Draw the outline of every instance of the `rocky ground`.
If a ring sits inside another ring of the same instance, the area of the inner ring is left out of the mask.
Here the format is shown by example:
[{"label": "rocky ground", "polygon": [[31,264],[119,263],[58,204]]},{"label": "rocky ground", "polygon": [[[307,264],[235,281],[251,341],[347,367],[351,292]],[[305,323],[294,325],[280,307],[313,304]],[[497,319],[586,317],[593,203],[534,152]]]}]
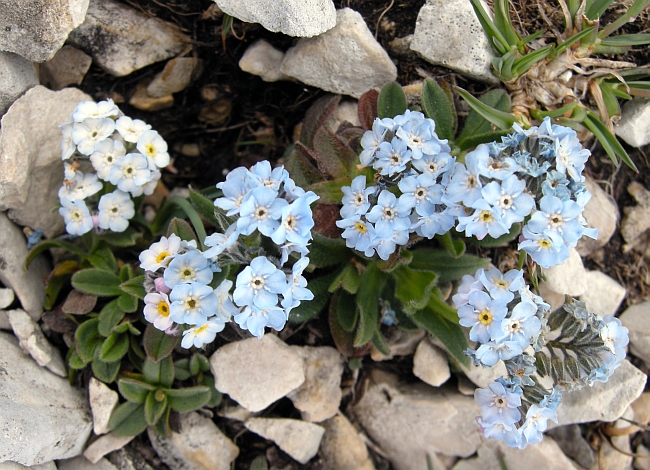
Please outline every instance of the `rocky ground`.
[{"label": "rocky ground", "polygon": [[[222,12],[211,0],[91,0],[86,12],[85,2],[43,1],[44,18],[33,17],[26,27],[19,8],[10,9],[0,25],[0,73],[0,245],[0,363],[0,422],[5,430],[0,437],[0,470],[26,465],[61,470],[168,469],[173,470],[295,468],[330,469],[422,469],[429,458],[432,469],[498,469],[503,458],[508,468],[589,469],[650,468],[647,458],[632,459],[631,453],[650,455],[650,395],[645,391],[650,355],[650,279],[647,263],[650,220],[649,103],[641,102],[638,109],[626,109],[621,128],[639,126],[625,145],[640,173],[613,164],[595,141],[587,143],[593,153],[586,170],[593,198],[584,215],[601,232],[597,243],[580,243],[568,263],[549,269],[541,290],[546,300],[557,305],[565,293],[580,297],[595,314],[617,314],[630,332],[629,356],[609,382],[570,395],[560,410],[560,421],[540,444],[519,452],[481,437],[474,418],[478,409],[470,395],[502,372],[451,368],[443,345],[423,334],[392,332],[390,358],[375,351],[360,364],[350,363],[335,349],[325,317],[286,327],[279,335],[246,340],[207,350],[219,390],[228,395],[218,407],[180,416],[175,428],[183,431],[166,440],[147,432],[133,439],[116,438],[105,426],[118,394],[86,373],[71,388],[66,379],[64,339],[43,308],[43,280],[51,270],[50,259],[41,256],[24,273],[25,233],[41,228],[48,237],[62,233],[63,223],[51,209],[62,181],[58,124],[65,122],[79,100],[112,98],[128,116],[145,120],[169,142],[172,162],[161,178],[168,191],[182,194],[189,184],[200,190],[222,180],[226,170],[266,159],[277,162],[294,139],[307,108],[327,92],[344,94],[339,120],[356,120],[355,99],[368,89],[396,80],[403,86],[433,76],[478,94],[498,86],[489,72],[489,52],[474,56],[462,46],[479,41],[470,28],[462,28],[470,37],[456,41],[458,52],[432,46],[440,29],[437,17],[416,21],[422,8],[435,1],[309,0],[309,8],[290,9],[288,0],[281,13],[235,10],[245,3],[264,4],[263,0],[217,2],[251,22],[236,21],[225,31]],[[520,27],[531,32],[543,27],[536,1],[513,1]],[[512,249],[482,250],[499,268],[513,265]],[[467,1],[446,2],[452,22],[466,21]],[[641,48],[625,58],[646,66],[650,61],[647,48]],[[650,23],[645,12],[627,32],[648,32]],[[540,5],[552,19],[559,13],[554,5]],[[458,99],[461,121],[469,109]],[[288,25],[282,18],[298,15],[301,20]],[[276,31],[316,37],[298,39]],[[452,64],[455,71],[431,62]]]}]

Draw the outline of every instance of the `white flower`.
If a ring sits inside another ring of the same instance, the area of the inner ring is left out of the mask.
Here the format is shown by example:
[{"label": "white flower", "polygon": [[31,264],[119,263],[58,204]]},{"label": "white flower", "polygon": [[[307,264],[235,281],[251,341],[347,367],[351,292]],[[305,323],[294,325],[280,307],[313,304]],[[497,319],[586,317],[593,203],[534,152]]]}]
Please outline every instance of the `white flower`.
[{"label": "white flower", "polygon": [[152,244],[149,249],[142,252],[139,257],[141,263],[140,266],[144,270],[153,272],[162,267],[167,266],[175,254],[179,253],[181,242],[181,238],[174,234],[171,234],[169,238],[163,236],[160,241]]},{"label": "white flower", "polygon": [[[97,175],[92,173],[84,174],[77,170],[73,179],[71,180],[66,178],[64,181],[64,185],[59,189],[58,195],[60,199],[67,199],[71,201],[81,200],[93,195],[100,191],[103,187],[102,183],[98,180]],[[70,172],[69,168],[66,169],[66,175]]]},{"label": "white flower", "polygon": [[136,192],[145,184],[151,180],[151,174],[146,157],[138,153],[130,153],[119,159],[114,165],[110,171],[109,176],[109,181],[123,191],[132,193],[135,197]]},{"label": "white flower", "polygon": [[98,217],[99,221],[99,227],[103,229],[109,229],[115,232],[122,232],[128,227],[129,221],[135,214],[134,204],[128,194],[119,190],[117,190],[112,193],[103,195],[100,200],[98,205],[99,213]]},{"label": "white flower", "polygon": [[169,164],[170,158],[167,152],[168,148],[167,144],[163,138],[154,130],[148,130],[141,135],[137,142],[137,149],[148,158],[151,168],[164,168]]},{"label": "white flower", "polygon": [[76,149],[76,145],[72,142],[72,125],[69,123],[59,126],[62,131],[62,138],[60,146],[61,147],[62,157],[61,155],[62,160],[66,160],[70,158],[74,153]]},{"label": "white flower", "polygon": [[121,116],[116,122],[116,129],[125,141],[133,143],[137,142],[140,137],[144,132],[149,130],[152,127],[141,120],[131,118],[126,116]]},{"label": "white flower", "polygon": [[95,145],[95,152],[90,155],[90,160],[99,177],[103,180],[108,180],[110,171],[118,159],[126,154],[126,150],[123,143],[120,141],[111,139],[107,139]]},{"label": "white flower", "polygon": [[110,98],[108,100],[97,103],[90,101],[84,101],[79,103],[72,115],[72,119],[76,122],[81,122],[89,118],[100,118],[117,117],[121,111],[119,109]]},{"label": "white flower", "polygon": [[153,194],[156,188],[161,177],[161,172],[158,170],[153,170],[151,173],[151,180],[145,184],[141,187],[142,193],[148,196],[149,195]]},{"label": "white flower", "polygon": [[59,212],[64,218],[66,225],[66,231],[72,235],[81,235],[89,231],[93,228],[93,222],[88,209],[83,200],[71,201],[67,199],[62,199],[61,202],[62,207],[59,208]]},{"label": "white flower", "polygon": [[81,122],[77,122],[73,126],[71,135],[73,143],[77,145],[77,150],[84,155],[88,155],[92,154],[97,143],[102,141],[109,137],[114,132],[115,126],[115,122],[111,119],[105,118],[97,119],[92,117]]},{"label": "white flower", "polygon": [[156,292],[147,294],[144,298],[145,305],[144,310],[144,315],[146,320],[153,324],[155,328],[163,331],[172,326],[173,322],[170,316],[170,305],[168,297],[166,294]]},{"label": "white flower", "polygon": [[183,332],[183,338],[181,342],[181,347],[188,349],[193,346],[200,347],[215,340],[216,334],[224,329],[225,324],[220,317],[213,317],[201,325],[196,326]]}]

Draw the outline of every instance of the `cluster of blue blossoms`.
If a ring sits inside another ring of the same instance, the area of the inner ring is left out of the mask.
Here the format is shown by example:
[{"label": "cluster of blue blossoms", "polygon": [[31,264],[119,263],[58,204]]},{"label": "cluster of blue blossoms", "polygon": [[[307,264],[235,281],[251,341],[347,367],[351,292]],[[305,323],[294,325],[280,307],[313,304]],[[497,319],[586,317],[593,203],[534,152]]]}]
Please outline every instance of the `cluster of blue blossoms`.
[{"label": "cluster of blue blossoms", "polygon": [[[371,256],[376,252],[385,261],[398,245],[407,245],[409,234],[414,232],[421,236],[431,238],[435,235],[447,233],[456,224],[455,207],[448,207],[444,199],[446,186],[455,161],[446,140],[440,140],[434,131],[435,125],[433,120],[425,118],[422,113],[408,111],[394,118],[375,119],[372,130],[364,134],[361,141],[363,150],[360,155],[360,163],[365,166],[372,165],[377,172],[377,186],[366,187],[366,177],[362,175],[355,178],[351,186],[341,188],[344,194],[341,212],[342,220],[336,222],[344,231],[342,235],[348,246]],[[390,189],[397,186],[402,194],[398,198]]]},{"label": "cluster of blue blossoms", "polygon": [[[173,323],[192,325],[183,331],[182,347],[201,346],[212,341],[231,319],[257,337],[262,337],[267,326],[279,331],[284,327],[290,312],[303,301],[314,299],[302,274],[309,264],[308,248],[314,223],[310,205],[319,197],[296,186],[283,167],[272,169],[267,160],[253,166],[250,170],[241,167],[229,172],[225,182],[217,184],[224,196],[215,200],[215,206],[225,212],[220,214],[223,233],[218,232],[206,237],[204,244],[209,248],[201,253],[194,245],[185,244],[185,250],[172,255],[170,249],[179,245],[177,238],[163,239],[141,254],[141,267],[149,272],[154,281],[151,293],[146,296],[151,298],[150,316],[145,306],[145,317],[159,329],[172,332]],[[246,266],[237,275],[232,297],[229,293],[234,283],[227,279],[222,281],[216,289],[212,289],[213,272],[219,272],[224,265]],[[256,232],[268,238],[277,246],[277,256],[268,255],[261,247],[252,248],[241,239]],[[285,267],[291,253],[300,255],[290,268]],[[156,314],[161,312],[160,305],[167,314],[163,320]],[[169,300],[164,297],[169,289]]]},{"label": "cluster of blue blossoms", "polygon": [[[488,389],[477,389],[474,400],[482,407],[478,422],[486,436],[502,440],[509,446],[522,448],[541,441],[549,419],[557,422],[557,409],[560,404],[563,392],[574,390],[599,381],[605,382],[625,357],[625,347],[628,343],[628,331],[619,320],[609,315],[602,319],[586,310],[584,303],[570,299],[556,311],[550,313],[550,306],[540,297],[532,293],[524,282],[523,271],[512,270],[502,275],[496,268],[486,271],[479,269],[474,276],[465,276],[453,301],[458,310],[461,325],[470,328],[469,338],[479,344],[478,349],[467,349],[466,354],[472,358],[475,365],[494,366],[500,359],[506,364],[507,374],[488,385]],[[541,377],[550,378],[550,391],[541,385]]]},{"label": "cluster of blue blossoms", "polygon": [[[111,99],[97,103],[90,101],[80,102],[70,117],[71,121],[60,126],[63,133],[61,147],[64,164],[64,183],[58,193],[61,206],[58,212],[64,217],[67,232],[72,235],[82,235],[94,228],[122,232],[129,226],[129,220],[136,214],[132,197],[152,194],[161,176],[161,169],[167,166],[170,160],[167,144],[161,136],[143,121],[124,116]],[[83,173],[91,166],[95,173]]]},{"label": "cluster of blue blossoms", "polygon": [[582,212],[591,196],[583,182],[582,170],[590,152],[582,148],[573,129],[552,124],[548,117],[542,125],[525,130],[516,125],[514,133],[503,138],[501,143],[482,144],[465,156],[464,163],[454,161],[446,140],[440,140],[436,134],[434,121],[417,112],[408,111],[393,119],[376,119],[371,130],[366,132],[361,141],[361,165],[372,166],[377,172],[375,186],[366,187],[365,175],[356,177],[351,186],[343,188],[342,220],[337,221],[348,246],[371,256],[376,252],[383,259],[387,259],[397,246],[407,244],[411,233],[427,238],[446,233],[453,227],[469,236],[497,238],[508,233],[515,223],[527,221],[523,228],[519,249],[526,251],[543,268],[559,264],[569,257],[569,248],[575,246],[582,235],[596,238],[597,230],[587,228]]}]

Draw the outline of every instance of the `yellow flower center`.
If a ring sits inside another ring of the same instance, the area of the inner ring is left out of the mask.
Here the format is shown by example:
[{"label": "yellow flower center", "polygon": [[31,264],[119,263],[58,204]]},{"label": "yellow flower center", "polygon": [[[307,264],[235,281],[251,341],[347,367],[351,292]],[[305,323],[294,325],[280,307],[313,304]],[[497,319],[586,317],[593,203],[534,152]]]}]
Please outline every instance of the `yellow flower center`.
[{"label": "yellow flower center", "polygon": [[363,222],[357,221],[359,222],[355,222],[355,227],[357,231],[363,234],[364,234],[367,232],[367,228]]},{"label": "yellow flower center", "polygon": [[488,223],[493,221],[493,216],[491,212],[487,210],[482,210],[479,215],[479,219],[484,223]]},{"label": "yellow flower center", "polygon": [[552,246],[551,242],[547,239],[540,239],[538,242],[539,246],[542,248],[547,249],[551,247]]},{"label": "yellow flower center", "polygon": [[152,157],[156,154],[156,150],[154,145],[150,144],[148,144],[145,146],[145,150],[148,156]]},{"label": "yellow flower center", "polygon": [[157,306],[157,310],[160,315],[164,317],[168,316],[170,312],[167,302],[163,301],[160,301]]},{"label": "yellow flower center", "polygon": [[492,320],[492,315],[490,311],[489,310],[485,310],[481,312],[479,312],[478,318],[480,322],[486,325],[487,325],[491,324]]},{"label": "yellow flower center", "polygon": [[156,256],[155,261],[158,263],[162,263],[166,257],[170,256],[170,253],[166,251],[162,251],[162,252],[157,255],[159,256]]},{"label": "yellow flower center", "polygon": [[195,334],[198,334],[204,331],[208,328],[208,324],[206,323],[201,326],[194,331]]}]

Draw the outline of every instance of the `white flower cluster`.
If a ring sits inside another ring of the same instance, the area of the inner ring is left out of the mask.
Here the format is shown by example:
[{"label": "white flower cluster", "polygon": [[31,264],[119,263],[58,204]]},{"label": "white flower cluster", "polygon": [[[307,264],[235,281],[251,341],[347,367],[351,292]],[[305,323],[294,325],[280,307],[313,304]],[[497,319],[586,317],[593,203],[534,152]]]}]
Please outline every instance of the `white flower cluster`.
[{"label": "white flower cluster", "polygon": [[[69,122],[61,125],[63,136],[61,147],[65,170],[64,183],[58,193],[61,205],[59,212],[65,219],[67,233],[74,235],[82,235],[93,228],[108,229],[115,232],[123,232],[128,226],[128,221],[136,214],[132,197],[152,194],[161,176],[160,170],[169,164],[168,146],[164,139],[145,122],[125,116],[111,99],[97,103],[89,101],[80,102],[72,114]],[[96,173],[83,173],[80,169],[83,161],[89,161]]]}]

